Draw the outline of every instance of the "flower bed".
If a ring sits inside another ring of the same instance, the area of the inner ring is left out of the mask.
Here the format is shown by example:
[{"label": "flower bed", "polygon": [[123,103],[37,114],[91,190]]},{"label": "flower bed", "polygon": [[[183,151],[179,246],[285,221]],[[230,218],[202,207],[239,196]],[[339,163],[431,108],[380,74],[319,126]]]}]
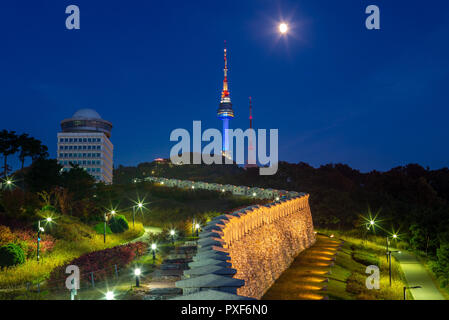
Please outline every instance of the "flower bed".
[{"label": "flower bed", "polygon": [[65,286],[65,279],[69,276],[65,272],[67,265],[73,265],[78,266],[80,270],[80,281],[90,283],[92,273],[93,271],[94,281],[100,281],[114,276],[115,270],[115,265],[120,269],[125,267],[137,257],[141,256],[146,253],[149,244],[142,242],[137,242],[135,243],[131,243],[85,254],[73,260],[69,263],[63,266],[58,267],[54,269],[50,276],[49,283],[53,286]]}]

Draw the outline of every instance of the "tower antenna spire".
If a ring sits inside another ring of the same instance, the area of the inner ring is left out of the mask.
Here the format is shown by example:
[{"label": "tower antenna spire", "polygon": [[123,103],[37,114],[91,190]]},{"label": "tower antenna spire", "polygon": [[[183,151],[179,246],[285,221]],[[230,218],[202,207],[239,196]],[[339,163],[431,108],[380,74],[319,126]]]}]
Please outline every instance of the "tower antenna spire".
[{"label": "tower antenna spire", "polygon": [[228,73],[227,60],[227,55],[226,40],[224,40],[224,73],[223,88],[222,93],[221,102],[230,102],[230,98],[228,86],[227,71]]}]

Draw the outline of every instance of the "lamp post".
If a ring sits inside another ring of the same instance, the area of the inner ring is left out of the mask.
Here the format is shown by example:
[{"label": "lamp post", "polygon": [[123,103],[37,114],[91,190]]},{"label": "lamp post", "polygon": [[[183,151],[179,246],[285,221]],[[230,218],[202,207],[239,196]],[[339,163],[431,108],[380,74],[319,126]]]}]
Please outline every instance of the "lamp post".
[{"label": "lamp post", "polygon": [[105,296],[106,300],[113,300],[115,299],[114,294],[114,292],[112,291],[108,291]]},{"label": "lamp post", "polygon": [[[389,250],[389,246],[390,240],[389,236],[386,236],[386,251],[387,263],[389,260],[389,256],[388,254]],[[392,237],[393,239],[397,239],[397,235],[395,234],[393,234]]]},{"label": "lamp post", "polygon": [[154,242],[151,246],[153,259],[153,266],[155,263],[156,256],[155,253],[157,246]]},{"label": "lamp post", "polygon": [[200,224],[196,223],[195,225],[196,233],[196,237],[199,237],[199,234]]},{"label": "lamp post", "polygon": [[392,268],[391,257],[391,253],[396,252],[400,252],[398,251],[393,251],[389,250],[387,253],[389,264],[389,283],[391,288],[392,284]]},{"label": "lamp post", "polygon": [[172,241],[172,245],[174,246],[175,231],[176,230],[171,229],[173,230],[170,230],[170,234]]},{"label": "lamp post", "polygon": [[40,255],[40,245],[41,237],[40,239],[41,233],[42,232],[44,232],[44,228],[42,227],[41,226],[41,221],[45,221],[49,223],[50,221],[51,223],[52,219],[53,218],[49,217],[43,220],[38,220],[37,235],[37,261],[39,261]]},{"label": "lamp post", "polygon": [[134,271],[135,278],[136,282],[136,287],[139,287],[140,285],[140,280],[141,270],[140,268],[136,268]]},{"label": "lamp post", "polygon": [[410,287],[404,286],[403,289],[403,294],[404,300],[407,300],[406,291],[408,289],[412,289],[423,288],[420,286],[414,286]]},{"label": "lamp post", "polygon": [[140,209],[141,211],[143,207],[143,205],[140,201],[138,204],[133,206],[132,209],[133,207],[133,230],[135,227],[135,217],[136,207]]}]

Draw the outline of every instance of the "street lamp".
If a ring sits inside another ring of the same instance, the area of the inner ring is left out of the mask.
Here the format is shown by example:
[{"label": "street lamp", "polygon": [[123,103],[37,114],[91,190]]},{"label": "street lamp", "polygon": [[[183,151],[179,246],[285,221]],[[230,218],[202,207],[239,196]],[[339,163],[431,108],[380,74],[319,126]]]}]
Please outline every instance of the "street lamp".
[{"label": "street lamp", "polygon": [[392,284],[392,270],[391,257],[391,253],[396,252],[400,252],[398,251],[393,251],[389,250],[387,253],[389,264],[389,283],[391,288]]},{"label": "street lamp", "polygon": [[408,289],[412,289],[423,288],[420,286],[414,286],[410,287],[404,286],[403,289],[403,294],[404,300],[407,300],[406,294],[406,290]]},{"label": "street lamp", "polygon": [[106,300],[114,300],[115,296],[114,298],[114,292],[112,291],[108,291],[105,296]]},{"label": "street lamp", "polygon": [[153,259],[153,265],[155,262],[156,257],[155,252],[157,248],[157,246],[154,242],[151,246]]},{"label": "street lamp", "polygon": [[136,268],[134,271],[134,274],[136,278],[136,287],[139,287],[140,285],[140,280],[141,270],[140,268]]},{"label": "street lamp", "polygon": [[170,229],[170,235],[172,238],[172,244],[174,245],[175,232],[176,231],[172,229],[171,231]]},{"label": "street lamp", "polygon": [[288,25],[287,24],[283,22],[283,24],[282,22],[279,26],[279,31],[282,35],[283,34],[287,33],[288,29]]},{"label": "street lamp", "polygon": [[138,201],[137,205],[135,205],[131,208],[133,208],[133,230],[135,226],[135,217],[136,207],[140,210],[142,210],[143,206],[143,203],[139,202]]},{"label": "street lamp", "polygon": [[45,222],[49,223],[52,222],[52,218],[50,217],[47,218],[42,220],[38,220],[37,235],[37,261],[39,261],[40,256],[40,245],[41,237],[40,239],[41,232],[43,232],[45,231],[43,227],[41,227],[41,222],[45,221]]},{"label": "street lamp", "polygon": [[[388,235],[386,237],[386,249],[387,263],[389,259],[388,251],[389,253],[389,245],[390,239]],[[392,237],[393,239],[397,239],[397,235],[395,234],[393,234]]]},{"label": "street lamp", "polygon": [[199,237],[199,234],[200,224],[196,223],[195,226],[196,232],[196,236]]}]

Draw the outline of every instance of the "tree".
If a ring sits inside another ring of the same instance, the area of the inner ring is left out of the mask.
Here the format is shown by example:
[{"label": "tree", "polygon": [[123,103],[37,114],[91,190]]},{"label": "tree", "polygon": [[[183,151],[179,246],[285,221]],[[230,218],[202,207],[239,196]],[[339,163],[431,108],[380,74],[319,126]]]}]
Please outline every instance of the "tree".
[{"label": "tree", "polygon": [[31,166],[29,171],[25,175],[25,180],[26,184],[31,191],[36,192],[45,191],[50,192],[56,187],[61,185],[62,181],[60,171],[61,173],[62,166],[58,164],[57,160],[53,159],[37,159]]},{"label": "tree", "polygon": [[440,245],[440,249],[439,247],[436,251],[438,266],[441,271],[446,279],[449,279],[449,242],[442,242]]},{"label": "tree", "polygon": [[71,163],[72,168],[68,171],[64,171],[61,176],[62,180],[62,186],[70,191],[73,195],[73,200],[75,201],[83,199],[88,198],[90,199],[94,192],[95,179],[82,168],[75,164]]},{"label": "tree", "polygon": [[41,141],[29,136],[28,134],[23,134],[18,137],[20,149],[19,158],[21,162],[21,169],[23,169],[25,160],[29,156],[33,162],[40,158],[44,158],[48,157],[48,150],[47,146],[43,145]]},{"label": "tree", "polygon": [[3,168],[4,168],[3,174],[6,179],[8,172],[8,167],[7,160],[8,156],[15,154],[19,149],[19,138],[16,134],[15,131],[9,131],[5,129],[3,129],[0,133],[0,153],[3,155],[4,159],[4,164]]}]

